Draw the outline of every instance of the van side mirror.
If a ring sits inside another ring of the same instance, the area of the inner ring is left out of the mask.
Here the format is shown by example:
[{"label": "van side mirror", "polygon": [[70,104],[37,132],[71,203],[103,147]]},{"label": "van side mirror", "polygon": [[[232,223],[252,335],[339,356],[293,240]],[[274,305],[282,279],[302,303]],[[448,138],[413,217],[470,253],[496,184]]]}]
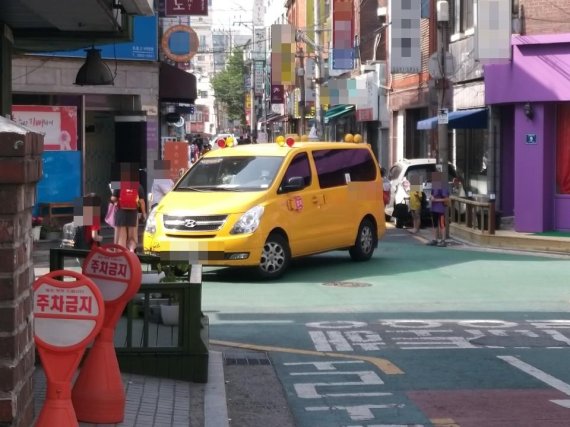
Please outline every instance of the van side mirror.
[{"label": "van side mirror", "polygon": [[299,190],[305,187],[305,182],[303,177],[295,176],[294,177],[290,177],[286,182],[286,183],[281,186],[280,192],[283,193]]}]

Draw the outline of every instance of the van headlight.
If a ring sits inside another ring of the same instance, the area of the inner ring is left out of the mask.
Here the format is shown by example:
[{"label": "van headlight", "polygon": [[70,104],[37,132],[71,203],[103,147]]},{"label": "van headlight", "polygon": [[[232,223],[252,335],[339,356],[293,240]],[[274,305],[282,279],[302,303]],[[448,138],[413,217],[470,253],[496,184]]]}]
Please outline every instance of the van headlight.
[{"label": "van headlight", "polygon": [[234,234],[253,233],[258,227],[262,216],[264,211],[264,207],[259,205],[250,209],[243,214],[233,227],[229,234]]},{"label": "van headlight", "polygon": [[153,207],[155,208],[152,208],[147,218],[145,226],[145,232],[146,232],[150,234],[154,234],[156,231],[156,212],[157,206]]}]

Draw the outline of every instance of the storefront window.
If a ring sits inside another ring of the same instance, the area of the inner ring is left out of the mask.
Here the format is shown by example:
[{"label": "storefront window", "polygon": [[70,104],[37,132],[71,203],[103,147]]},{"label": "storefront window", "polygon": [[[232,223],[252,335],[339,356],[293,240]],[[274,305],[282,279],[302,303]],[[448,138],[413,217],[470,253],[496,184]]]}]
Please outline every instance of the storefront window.
[{"label": "storefront window", "polygon": [[558,194],[570,194],[570,106],[569,102],[564,104],[559,104],[557,108],[557,123],[556,146],[556,190]]},{"label": "storefront window", "polygon": [[471,191],[475,194],[487,194],[487,181],[488,153],[487,144],[488,146],[487,129],[456,129],[456,159],[455,163],[460,174],[464,179],[464,186],[466,191]]}]

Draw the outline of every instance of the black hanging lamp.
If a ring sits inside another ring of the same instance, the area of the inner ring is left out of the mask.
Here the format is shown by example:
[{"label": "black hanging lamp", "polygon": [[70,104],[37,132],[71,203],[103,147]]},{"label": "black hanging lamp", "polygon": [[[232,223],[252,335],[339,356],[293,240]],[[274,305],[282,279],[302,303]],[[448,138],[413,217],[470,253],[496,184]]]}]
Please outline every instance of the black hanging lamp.
[{"label": "black hanging lamp", "polygon": [[108,66],[103,62],[100,54],[101,50],[92,47],[86,50],[87,54],[85,63],[81,67],[78,72],[76,77],[75,84],[80,86],[89,85],[114,85],[114,78]]}]

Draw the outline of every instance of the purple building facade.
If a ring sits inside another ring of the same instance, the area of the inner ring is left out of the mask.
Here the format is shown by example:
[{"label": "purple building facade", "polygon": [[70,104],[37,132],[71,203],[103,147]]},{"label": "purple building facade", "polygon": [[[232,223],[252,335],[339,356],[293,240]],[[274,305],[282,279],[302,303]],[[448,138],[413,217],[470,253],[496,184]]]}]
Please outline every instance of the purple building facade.
[{"label": "purple building facade", "polygon": [[561,106],[570,103],[570,34],[555,34],[557,35],[512,36],[512,61],[507,64],[489,64],[484,67],[485,91],[485,103],[500,111],[501,122],[500,143],[501,174],[500,178],[501,206],[504,215],[513,215],[515,230],[521,232],[540,232],[552,230],[570,230],[570,194],[564,194],[557,190],[557,168],[561,167],[557,162],[557,137],[557,115],[562,121]]}]

